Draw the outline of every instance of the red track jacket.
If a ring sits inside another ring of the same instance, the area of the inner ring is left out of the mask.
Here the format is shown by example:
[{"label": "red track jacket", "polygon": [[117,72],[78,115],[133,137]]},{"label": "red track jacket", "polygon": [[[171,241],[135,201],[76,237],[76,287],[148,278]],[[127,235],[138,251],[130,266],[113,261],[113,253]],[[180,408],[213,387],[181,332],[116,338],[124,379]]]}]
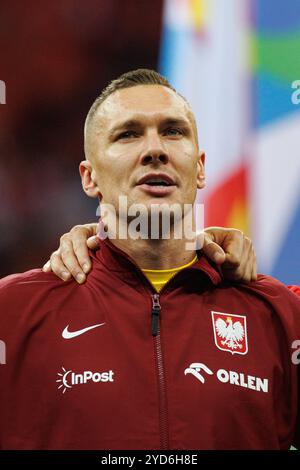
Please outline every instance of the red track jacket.
[{"label": "red track jacket", "polygon": [[169,281],[158,295],[140,269],[122,252],[106,240],[98,252],[93,254],[93,269],[85,284],[79,285],[74,281],[63,283],[51,273],[47,274],[37,270],[10,276],[0,281],[0,332],[2,359],[0,366],[0,449],[288,449],[292,443],[299,447],[299,396],[300,328],[300,299],[279,282],[269,277],[259,276],[258,282],[235,285],[223,282],[218,271],[202,256],[196,264],[180,272]]}]

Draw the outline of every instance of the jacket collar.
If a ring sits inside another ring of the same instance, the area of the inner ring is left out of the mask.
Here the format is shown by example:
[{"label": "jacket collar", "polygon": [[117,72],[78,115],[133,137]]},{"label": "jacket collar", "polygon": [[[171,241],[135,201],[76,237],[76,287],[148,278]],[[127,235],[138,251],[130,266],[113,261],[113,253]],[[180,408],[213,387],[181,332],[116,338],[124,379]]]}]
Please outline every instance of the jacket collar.
[{"label": "jacket collar", "polygon": [[[146,279],[141,269],[129,255],[122,250],[118,248],[109,239],[101,240],[100,238],[100,248],[94,256],[102,266],[103,264],[108,271],[113,271],[115,275],[124,281],[130,284],[137,284],[137,279],[139,283],[143,278]],[[222,282],[222,276],[221,269],[217,266],[212,264],[206,259],[201,250],[197,252],[198,257],[198,261],[190,267],[180,272],[182,274],[189,272],[189,276],[193,272],[203,279],[203,273],[209,283],[216,286]]]}]

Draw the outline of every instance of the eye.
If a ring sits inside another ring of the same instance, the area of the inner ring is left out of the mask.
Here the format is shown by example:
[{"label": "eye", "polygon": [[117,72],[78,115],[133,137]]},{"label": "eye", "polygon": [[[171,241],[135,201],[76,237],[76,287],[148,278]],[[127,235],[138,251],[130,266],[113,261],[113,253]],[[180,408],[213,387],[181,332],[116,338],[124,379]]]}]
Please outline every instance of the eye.
[{"label": "eye", "polygon": [[175,128],[169,128],[165,130],[165,134],[173,136],[179,135],[183,135],[183,131],[181,129]]},{"label": "eye", "polygon": [[121,133],[117,136],[117,140],[124,139],[128,139],[133,137],[137,137],[139,135],[134,131],[128,130],[130,131],[125,131]]}]

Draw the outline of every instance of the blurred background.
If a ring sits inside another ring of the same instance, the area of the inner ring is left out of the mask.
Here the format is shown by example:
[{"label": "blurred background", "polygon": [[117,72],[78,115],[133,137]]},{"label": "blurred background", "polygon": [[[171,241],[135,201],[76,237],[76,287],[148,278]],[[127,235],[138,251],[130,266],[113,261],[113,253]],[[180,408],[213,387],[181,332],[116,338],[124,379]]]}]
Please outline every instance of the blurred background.
[{"label": "blurred background", "polygon": [[220,225],[240,228],[252,237],[258,255],[259,271],[271,274],[287,284],[300,284],[300,95],[293,86],[300,77],[300,2],[296,0],[132,0],[62,0],[40,3],[33,0],[13,1],[0,3],[0,47],[1,58],[0,79],[6,84],[6,104],[0,104],[0,276],[41,266],[57,246],[60,235],[76,224],[96,220],[97,203],[83,195],[77,166],[83,158],[83,123],[90,106],[107,82],[128,70],[143,67],[158,69],[190,102],[197,117],[200,145],[206,152],[207,189],[198,195],[199,202],[205,202],[205,225]]}]

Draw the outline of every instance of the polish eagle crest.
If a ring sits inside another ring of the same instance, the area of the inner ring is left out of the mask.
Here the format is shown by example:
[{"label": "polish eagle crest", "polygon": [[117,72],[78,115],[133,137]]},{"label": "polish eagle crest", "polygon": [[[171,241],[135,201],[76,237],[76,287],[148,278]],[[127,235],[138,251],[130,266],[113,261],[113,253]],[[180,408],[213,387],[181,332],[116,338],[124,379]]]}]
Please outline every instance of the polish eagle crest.
[{"label": "polish eagle crest", "polygon": [[221,350],[239,354],[246,354],[248,351],[247,328],[246,321],[246,317],[241,315],[235,315],[226,313],[214,312],[212,310],[212,318],[214,333],[215,344]]}]

